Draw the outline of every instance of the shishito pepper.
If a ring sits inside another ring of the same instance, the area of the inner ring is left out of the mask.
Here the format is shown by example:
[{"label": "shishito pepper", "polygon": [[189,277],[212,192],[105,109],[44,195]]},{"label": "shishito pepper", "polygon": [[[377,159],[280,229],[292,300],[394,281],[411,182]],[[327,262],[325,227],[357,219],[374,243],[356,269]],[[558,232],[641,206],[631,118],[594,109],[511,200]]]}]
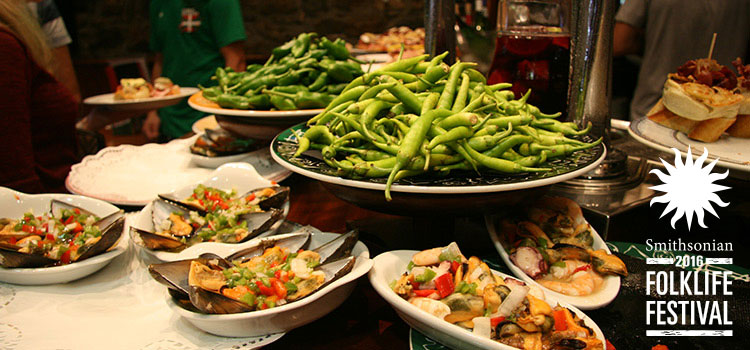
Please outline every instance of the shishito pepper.
[{"label": "shishito pepper", "polygon": [[285,93],[271,90],[263,90],[264,94],[283,97],[292,100],[296,106],[303,109],[322,108],[326,107],[333,99],[330,95],[323,93],[300,91],[294,94]]}]

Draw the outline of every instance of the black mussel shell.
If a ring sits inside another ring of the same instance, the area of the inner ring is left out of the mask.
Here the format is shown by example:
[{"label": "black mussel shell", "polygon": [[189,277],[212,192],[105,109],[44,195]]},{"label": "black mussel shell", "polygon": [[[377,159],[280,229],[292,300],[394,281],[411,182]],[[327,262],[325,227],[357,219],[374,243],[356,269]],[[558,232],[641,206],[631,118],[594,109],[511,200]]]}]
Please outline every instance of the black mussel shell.
[{"label": "black mussel shell", "polygon": [[309,244],[311,235],[308,233],[298,233],[282,238],[272,236],[261,239],[257,245],[243,249],[232,254],[225,259],[231,261],[239,260],[243,261],[262,254],[267,249],[277,245],[290,250],[291,251],[296,251],[300,249],[305,249]]},{"label": "black mussel shell", "polygon": [[[272,208],[281,209],[289,200],[290,187],[285,186],[276,186],[271,188],[275,189],[275,194],[263,200],[258,203],[259,207],[266,212]],[[263,189],[256,189],[249,192],[256,192]]]},{"label": "black mussel shell", "polygon": [[[102,231],[102,235],[98,241],[92,245],[87,245],[81,246],[78,250],[79,255],[76,261],[80,261],[92,257],[108,250],[118,242],[123,232],[125,223],[125,218],[122,211],[119,211],[111,215],[100,220],[96,225],[101,225],[100,228],[103,227]],[[108,225],[107,224],[110,220],[115,220]]]},{"label": "black mussel shell", "polygon": [[73,205],[66,202],[55,199],[52,199],[50,203],[50,213],[55,216],[59,215],[62,211],[64,209],[70,210],[79,209],[82,214],[97,216],[89,211],[79,207]]},{"label": "black mussel shell", "polygon": [[186,248],[186,244],[175,238],[160,235],[147,231],[133,227],[130,227],[132,231],[139,235],[145,247],[152,250],[159,250],[171,252],[179,252]]},{"label": "black mussel shell", "polygon": [[189,298],[192,304],[199,310],[205,313],[212,314],[225,314],[238,313],[252,311],[253,308],[242,302],[229,298],[217,293],[211,292],[195,286],[191,286],[189,292]]},{"label": "black mussel shell", "polygon": [[358,240],[358,230],[355,229],[343,234],[329,242],[313,249],[311,249],[320,255],[321,263],[322,264],[328,261],[334,261],[347,256],[351,255],[351,251]]},{"label": "black mussel shell", "polygon": [[17,252],[21,247],[15,245],[4,243],[0,243],[0,266],[7,268],[32,268],[48,266],[56,263],[57,261],[40,254]]},{"label": "black mussel shell", "polygon": [[260,234],[268,230],[277,222],[283,218],[283,210],[271,208],[267,211],[246,213],[239,216],[237,222],[247,221],[247,226],[248,234],[238,242],[244,242],[259,235]]}]

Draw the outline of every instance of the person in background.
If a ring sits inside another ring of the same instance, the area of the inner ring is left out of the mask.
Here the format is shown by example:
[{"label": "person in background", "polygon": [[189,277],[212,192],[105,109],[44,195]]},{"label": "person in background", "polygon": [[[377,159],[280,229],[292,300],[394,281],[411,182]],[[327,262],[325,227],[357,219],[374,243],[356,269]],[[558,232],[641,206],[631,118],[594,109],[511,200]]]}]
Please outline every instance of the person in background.
[{"label": "person in background", "polygon": [[64,181],[72,164],[76,162],[75,153],[76,143],[74,125],[78,114],[76,101],[72,93],[55,78],[55,65],[45,37],[36,19],[32,16],[23,0],[2,0],[0,6],[0,90],[0,137],[3,141],[2,154],[5,161],[0,162],[0,185],[28,193],[51,192],[65,192]]},{"label": "person in background", "polygon": [[657,1],[643,0],[626,0],[617,12],[613,45],[614,56],[643,53],[635,91],[630,107],[630,119],[633,120],[645,117],[650,108],[659,100],[668,73],[676,72],[677,68],[689,60],[707,57],[714,32],[718,34],[712,58],[717,60],[722,65],[731,66],[730,62],[737,57],[747,58],[750,51],[750,0],[661,0]]},{"label": "person in background", "polygon": [[[162,76],[168,77],[176,84],[187,87],[204,86],[210,85],[210,78],[218,67],[230,67],[237,71],[245,71],[244,49],[242,43],[246,38],[240,6],[238,0],[151,0],[150,5],[150,47],[156,54],[153,68],[152,79]],[[150,139],[166,140],[180,137],[190,131],[193,123],[202,117],[203,113],[193,110],[185,100],[176,105],[149,112],[143,126],[143,132]]]},{"label": "person in background", "polygon": [[81,95],[79,86],[73,66],[68,46],[72,41],[64,22],[53,0],[30,0],[27,4],[33,15],[36,16],[47,38],[48,43],[51,48],[54,64],[56,65],[55,76],[73,95],[76,101],[81,102]]}]

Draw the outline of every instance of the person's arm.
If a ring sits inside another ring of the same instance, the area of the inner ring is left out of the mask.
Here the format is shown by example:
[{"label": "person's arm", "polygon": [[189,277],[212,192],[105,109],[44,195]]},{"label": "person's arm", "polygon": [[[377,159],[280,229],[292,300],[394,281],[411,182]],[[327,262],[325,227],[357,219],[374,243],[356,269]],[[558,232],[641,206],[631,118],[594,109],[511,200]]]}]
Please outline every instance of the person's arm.
[{"label": "person's arm", "polygon": [[613,50],[613,55],[617,57],[626,55],[639,53],[641,48],[641,42],[639,29],[629,24],[621,22],[616,22],[614,27]]},{"label": "person's arm", "polygon": [[52,49],[52,53],[56,66],[55,76],[60,82],[64,86],[71,92],[74,97],[76,102],[81,103],[81,94],[78,82],[72,62],[69,50],[67,45],[62,46]]},{"label": "person's arm", "polygon": [[245,55],[244,50],[243,43],[239,41],[230,44],[221,48],[220,51],[225,61],[225,66],[233,68],[237,72],[245,71],[246,67]]},{"label": "person's arm", "polygon": [[[152,110],[147,113],[146,118],[142,127],[142,131],[145,136],[150,140],[154,140],[158,138],[160,126],[161,122],[157,110]],[[161,76],[163,69],[163,54],[159,52],[155,54],[154,63],[152,73],[152,81]]]},{"label": "person's arm", "polygon": [[0,137],[3,141],[4,154],[13,156],[0,163],[0,185],[31,192],[43,192],[44,189],[40,179],[36,173],[31,133],[30,106],[30,78],[27,74],[29,70],[29,57],[25,54],[26,50],[15,37],[4,30],[0,30],[0,84],[0,106],[3,116],[0,120]]}]

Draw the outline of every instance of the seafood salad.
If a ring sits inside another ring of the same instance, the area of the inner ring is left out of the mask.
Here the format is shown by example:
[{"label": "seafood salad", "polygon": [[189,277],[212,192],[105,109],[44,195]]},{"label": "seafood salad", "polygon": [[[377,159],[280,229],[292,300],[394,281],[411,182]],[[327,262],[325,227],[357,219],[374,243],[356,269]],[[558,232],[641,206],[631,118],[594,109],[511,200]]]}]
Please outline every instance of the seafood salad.
[{"label": "seafood salad", "polygon": [[238,252],[225,259],[212,254],[205,254],[196,259],[151,265],[148,270],[156,280],[168,286],[175,297],[189,302],[200,311],[207,313],[233,313],[268,309],[301,299],[320,289],[324,285],[349,272],[354,267],[354,257],[348,256],[357,240],[357,231],[352,231],[318,248],[310,250],[303,248],[310,240],[309,233],[290,234],[283,238],[270,237],[264,240],[260,245]]},{"label": "seafood salad", "polygon": [[527,211],[527,219],[517,220],[510,218],[503,219],[499,226],[505,240],[504,245],[511,261],[526,274],[541,285],[556,292],[572,296],[586,296],[595,292],[604,284],[603,276],[611,274],[627,276],[627,269],[622,260],[602,249],[592,250],[593,242],[592,229],[583,216],[580,207],[572,200],[562,197],[543,197]]},{"label": "seafood salad", "polygon": [[235,191],[226,192],[216,188],[198,185],[189,197],[178,199],[168,195],[162,195],[152,203],[152,216],[154,232],[133,228],[147,248],[157,250],[179,251],[189,246],[203,242],[240,243],[247,240],[267,230],[284,216],[282,207],[288,200],[289,187],[276,186],[257,189],[238,196]]},{"label": "seafood salad", "polygon": [[408,271],[390,285],[393,291],[413,305],[445,321],[467,329],[476,334],[519,349],[536,350],[549,349],[553,350],[572,349],[603,349],[603,344],[575,313],[562,306],[550,306],[544,299],[544,295],[538,287],[528,286],[522,282],[511,278],[502,278],[491,271],[488,265],[476,257],[464,258],[455,242],[445,247],[429,249],[415,254],[407,267]]},{"label": "seafood salad", "polygon": [[124,226],[124,218],[121,211],[116,212],[104,218],[100,218],[85,210],[53,199],[50,212],[38,215],[30,211],[25,213],[21,219],[0,218],[0,265],[4,267],[37,267],[63,265],[68,264],[85,259],[105,251],[116,244],[120,237]]}]

